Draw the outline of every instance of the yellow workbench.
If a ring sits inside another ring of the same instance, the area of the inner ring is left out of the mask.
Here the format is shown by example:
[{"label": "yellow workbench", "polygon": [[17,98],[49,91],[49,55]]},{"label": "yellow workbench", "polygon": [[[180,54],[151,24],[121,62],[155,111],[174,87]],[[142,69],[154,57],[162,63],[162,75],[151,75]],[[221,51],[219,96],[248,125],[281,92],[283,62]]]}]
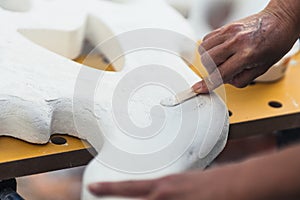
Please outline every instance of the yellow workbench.
[{"label": "yellow workbench", "polygon": [[[242,89],[233,87],[234,86],[228,85],[222,86],[222,88],[217,90],[222,97],[226,102],[230,118],[230,131],[229,138],[242,138],[260,134],[265,134],[272,133],[275,131],[290,129],[300,127],[300,92],[299,88],[300,84],[300,52],[292,57],[285,76],[279,81],[271,83],[253,83]],[[203,74],[207,74],[201,63],[199,54],[197,54],[196,59],[191,68],[200,76]],[[223,94],[225,90],[225,96]]]},{"label": "yellow workbench", "polygon": [[300,53],[299,53],[293,57],[286,73],[285,77],[277,82],[271,83],[259,83],[251,84],[245,88],[239,89],[229,85],[226,85],[227,103],[229,111],[231,115],[230,120],[230,138],[238,138],[245,137],[257,134],[262,134],[271,133],[275,131],[300,127]]},{"label": "yellow workbench", "polygon": [[[243,89],[234,88],[230,86],[226,86],[227,100],[227,104],[231,114],[230,121],[230,138],[237,138],[245,137],[257,134],[269,133],[273,131],[292,128],[300,126],[300,92],[298,88],[300,85],[300,55],[294,58],[296,61],[292,63],[287,72],[286,77],[275,83],[267,84],[258,83],[247,87]],[[45,145],[37,145],[31,144],[15,139],[7,137],[0,137],[0,180],[55,170],[79,166],[87,164],[93,157],[90,152],[93,149],[85,142],[73,137],[62,135],[54,135],[49,143]],[[99,63],[100,57],[95,58],[84,63],[102,70],[107,65]],[[64,143],[62,138],[66,139],[65,144],[54,144],[58,138],[58,143]],[[80,57],[75,61],[82,62],[85,57]],[[110,65],[109,70],[114,70]]]},{"label": "yellow workbench", "polygon": [[0,180],[4,180],[12,178],[17,177],[40,173],[79,166],[86,165],[92,158],[90,151],[93,151],[87,142],[78,139],[70,136],[62,135],[53,135],[49,143],[44,145],[32,144],[16,139],[9,137],[0,136],[0,149],[1,147],[0,156]]}]

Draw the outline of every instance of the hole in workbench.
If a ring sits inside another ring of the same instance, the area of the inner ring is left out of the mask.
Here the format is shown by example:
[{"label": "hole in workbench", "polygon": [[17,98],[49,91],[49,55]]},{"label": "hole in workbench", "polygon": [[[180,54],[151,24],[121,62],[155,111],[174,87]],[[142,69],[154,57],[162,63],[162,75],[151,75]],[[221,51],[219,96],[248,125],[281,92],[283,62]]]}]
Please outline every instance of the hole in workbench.
[{"label": "hole in workbench", "polygon": [[230,110],[229,110],[228,113],[230,118],[233,114]]},{"label": "hole in workbench", "polygon": [[277,101],[271,101],[268,103],[270,107],[275,108],[281,108],[282,107],[282,103],[281,103]]},{"label": "hole in workbench", "polygon": [[50,140],[51,142],[52,143],[58,145],[63,145],[67,143],[67,140],[64,138],[60,136],[53,136],[53,138],[52,136]]}]

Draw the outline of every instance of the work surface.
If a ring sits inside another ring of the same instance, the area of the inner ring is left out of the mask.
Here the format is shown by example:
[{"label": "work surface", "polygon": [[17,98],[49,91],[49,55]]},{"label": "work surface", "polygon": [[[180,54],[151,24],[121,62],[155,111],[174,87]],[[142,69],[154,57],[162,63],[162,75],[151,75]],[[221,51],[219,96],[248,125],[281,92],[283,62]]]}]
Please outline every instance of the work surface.
[{"label": "work surface", "polygon": [[0,180],[1,180],[28,175],[67,168],[85,165],[93,158],[89,151],[93,151],[89,145],[89,144],[76,138],[68,136],[62,135],[53,135],[51,140],[48,144],[42,145],[32,144],[16,139],[8,137],[0,137],[0,146],[1,150],[0,155]]},{"label": "work surface", "polygon": [[261,83],[251,84],[247,87],[242,89],[235,88],[229,85],[226,85],[227,103],[230,115],[230,138],[237,138],[249,136],[255,134],[260,134],[271,133],[274,131],[300,127],[300,92],[299,88],[300,84],[300,52],[292,60],[286,73],[286,76],[277,82],[271,83]]},{"label": "work surface", "polygon": [[[242,89],[237,89],[230,86],[225,86],[226,90],[227,104],[231,115],[230,120],[231,124],[230,131],[230,138],[237,138],[245,137],[257,134],[269,133],[276,130],[281,130],[300,126],[300,93],[298,88],[300,85],[300,55],[298,55],[292,63],[287,72],[286,77],[275,83],[264,84],[260,83],[255,84]],[[79,166],[87,164],[93,157],[89,152],[93,150],[86,142],[75,138],[63,135],[54,135],[51,142],[45,145],[37,145],[31,144],[15,139],[7,137],[0,137],[0,180],[16,177],[39,173],[55,170]],[[104,65],[99,65],[98,61],[96,67],[101,69]],[[76,61],[82,62],[83,58],[80,58]],[[94,60],[99,61],[99,57]]]}]

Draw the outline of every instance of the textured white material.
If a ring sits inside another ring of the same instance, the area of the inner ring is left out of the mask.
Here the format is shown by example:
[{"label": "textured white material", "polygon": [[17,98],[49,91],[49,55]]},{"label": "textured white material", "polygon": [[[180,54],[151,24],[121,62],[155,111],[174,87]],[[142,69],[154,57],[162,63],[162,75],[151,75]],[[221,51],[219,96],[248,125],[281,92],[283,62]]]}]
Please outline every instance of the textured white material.
[{"label": "textured white material", "polygon": [[[140,1],[127,5],[102,1],[81,1],[61,0],[43,1],[37,0],[31,2],[33,7],[30,12],[13,12],[0,8],[0,23],[4,28],[0,30],[1,38],[0,46],[1,56],[0,63],[1,71],[1,103],[2,111],[0,115],[1,123],[1,134],[14,136],[35,143],[46,143],[53,132],[66,133],[78,136],[72,120],[72,101],[75,82],[81,65],[51,52],[47,49],[69,58],[76,58],[80,53],[85,37],[96,45],[109,38],[124,32],[141,28],[167,28],[178,32],[182,32],[179,28],[186,29],[185,33],[192,35],[183,18],[165,4],[155,6],[154,2]],[[153,19],[152,14],[153,9],[159,15],[169,12],[176,21],[182,24],[182,27],[171,23],[166,27],[166,23],[171,17],[163,21]],[[141,22],[135,22],[135,17],[128,14],[135,13],[140,17]],[[110,58],[110,51],[103,50],[108,58]],[[124,68],[124,62],[114,66]],[[163,5],[162,10],[157,8]],[[117,51],[122,51],[116,47]],[[135,62],[134,58],[130,59]]]},{"label": "textured white material", "polygon": [[[144,73],[131,77],[126,83],[131,84],[152,77],[168,78],[169,72],[176,74],[185,81],[187,85],[193,85],[200,78],[190,70],[185,62],[177,55],[171,53],[146,48],[127,54],[122,51],[132,43],[116,39],[114,45],[106,46],[101,45],[97,48],[102,51],[109,60],[115,60],[115,54],[125,54],[113,63],[119,72],[107,72],[90,69],[66,58],[76,58],[80,53],[85,37],[95,46],[109,38],[128,31],[138,30],[142,28],[168,29],[193,39],[193,34],[187,22],[175,11],[162,1],[158,0],[129,1],[116,3],[107,1],[93,0],[86,1],[60,0],[32,0],[30,10],[26,12],[12,12],[14,6],[7,9],[0,8],[0,25],[5,28],[0,29],[0,111],[0,135],[7,135],[19,138],[33,143],[46,143],[52,133],[64,133],[87,139],[101,154],[88,165],[84,176],[83,199],[89,200],[94,198],[86,189],[87,184],[97,181],[152,178],[182,171],[192,168],[203,168],[209,164],[223,148],[227,139],[228,127],[228,117],[225,105],[216,94],[212,94],[195,98],[175,108],[163,108],[159,106],[160,100],[187,88],[185,84],[181,86],[177,80],[170,81],[170,85],[175,85],[179,91],[171,91],[166,88],[156,84],[145,85],[141,88],[137,87],[127,100],[124,95],[130,86],[123,85],[125,79],[140,69]],[[147,127],[159,119],[165,119],[164,123],[158,134],[146,139],[137,139],[124,134],[115,118],[119,118],[121,123],[125,121],[128,114],[133,123],[133,127]],[[92,81],[90,77],[77,77],[83,69],[101,76],[100,86],[96,87],[95,94],[94,111],[87,106],[85,96],[80,99],[74,99],[74,92],[79,78],[83,85],[89,86]],[[148,154],[155,150],[163,149],[166,145],[176,140],[179,129],[184,134],[174,150],[158,154],[159,156],[144,162],[140,160],[131,160],[115,152],[110,143],[121,149],[140,154]],[[99,162],[106,159],[115,163],[123,170],[142,165],[149,166],[158,166],[163,167],[140,175],[113,170],[107,163]],[[170,37],[165,40],[174,46],[178,54],[188,54],[195,51],[183,45],[187,42]],[[74,125],[73,112],[74,100],[81,102],[82,108],[76,115],[85,127],[84,132],[78,130],[78,124]],[[96,134],[85,122],[95,118],[102,131]],[[182,153],[179,158],[168,164],[164,162],[178,153]],[[190,139],[192,143],[182,152],[176,152],[184,144],[189,144]],[[142,41],[147,41],[151,36],[146,34]],[[181,121],[185,121],[185,126],[180,127]],[[152,65],[160,65],[165,67],[157,68]],[[114,106],[122,106],[114,111]],[[127,110],[122,109],[125,105]]]},{"label": "textured white material", "polygon": [[[24,37],[21,33],[38,43],[43,45],[53,51],[72,58],[76,57],[79,54],[84,35],[77,36],[85,22],[85,15],[80,14],[78,10],[78,6],[74,8],[72,16],[65,16],[64,7],[68,6],[70,2],[62,1],[32,1],[32,9],[27,12],[11,12],[12,7],[8,10],[0,8],[0,25],[6,28],[1,28],[0,33],[0,60],[1,80],[0,84],[1,92],[0,134],[12,136],[34,143],[46,143],[52,133],[67,133],[71,135],[78,136],[73,123],[72,110],[72,102],[73,90],[76,78],[80,65],[70,60],[56,54],[36,44]],[[86,135],[80,135],[81,138],[86,138]]]},{"label": "textured white material", "polygon": [[161,105],[170,107],[179,105],[179,104],[184,102],[198,95],[198,94],[194,92],[191,88],[188,89],[178,93],[177,94],[162,100],[160,103],[161,103]]}]

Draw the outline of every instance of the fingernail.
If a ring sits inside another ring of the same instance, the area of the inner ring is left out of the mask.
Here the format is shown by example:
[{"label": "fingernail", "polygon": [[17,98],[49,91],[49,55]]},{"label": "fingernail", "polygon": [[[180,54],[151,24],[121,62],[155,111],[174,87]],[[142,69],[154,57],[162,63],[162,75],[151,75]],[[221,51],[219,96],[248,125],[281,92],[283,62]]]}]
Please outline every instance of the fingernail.
[{"label": "fingernail", "polygon": [[196,83],[196,84],[192,86],[193,91],[196,93],[200,93],[201,91],[201,85],[198,83]]},{"label": "fingernail", "polygon": [[203,86],[202,88],[202,82],[200,82],[196,83],[196,84],[192,86],[193,91],[196,93],[201,93],[202,91]]},{"label": "fingernail", "polygon": [[193,86],[192,87],[193,91],[198,94],[202,93],[203,94],[207,93],[209,92],[207,87],[205,83],[203,82],[205,81],[202,81],[197,83]]},{"label": "fingernail", "polygon": [[202,93],[202,89],[200,89],[202,88],[198,89],[195,91],[193,92],[198,93]]}]

